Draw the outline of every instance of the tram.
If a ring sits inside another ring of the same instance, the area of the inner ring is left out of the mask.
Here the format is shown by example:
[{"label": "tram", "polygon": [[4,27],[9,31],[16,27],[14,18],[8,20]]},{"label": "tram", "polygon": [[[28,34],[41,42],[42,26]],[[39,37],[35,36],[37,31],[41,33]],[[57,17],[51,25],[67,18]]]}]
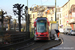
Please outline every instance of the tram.
[{"label": "tram", "polygon": [[34,36],[34,40],[50,40],[50,36],[49,29],[49,22],[47,18],[45,17],[40,17],[36,18],[36,20],[34,22],[34,29],[35,27]]}]

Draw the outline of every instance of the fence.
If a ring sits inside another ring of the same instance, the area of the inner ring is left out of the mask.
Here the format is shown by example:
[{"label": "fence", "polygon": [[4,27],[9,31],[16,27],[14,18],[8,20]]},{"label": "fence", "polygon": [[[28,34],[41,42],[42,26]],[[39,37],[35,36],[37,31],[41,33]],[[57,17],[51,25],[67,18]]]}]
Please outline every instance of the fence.
[{"label": "fence", "polygon": [[0,47],[4,46],[4,45],[17,43],[23,41],[28,40],[26,39],[30,39],[30,32],[22,32],[10,31],[1,31],[0,34]]}]

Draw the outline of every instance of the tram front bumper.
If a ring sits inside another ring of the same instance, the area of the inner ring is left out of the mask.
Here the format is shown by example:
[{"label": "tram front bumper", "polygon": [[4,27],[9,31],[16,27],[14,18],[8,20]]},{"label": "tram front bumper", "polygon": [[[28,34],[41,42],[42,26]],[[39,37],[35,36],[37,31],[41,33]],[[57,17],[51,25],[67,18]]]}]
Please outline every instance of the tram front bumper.
[{"label": "tram front bumper", "polygon": [[48,40],[48,37],[37,37],[36,40]]}]

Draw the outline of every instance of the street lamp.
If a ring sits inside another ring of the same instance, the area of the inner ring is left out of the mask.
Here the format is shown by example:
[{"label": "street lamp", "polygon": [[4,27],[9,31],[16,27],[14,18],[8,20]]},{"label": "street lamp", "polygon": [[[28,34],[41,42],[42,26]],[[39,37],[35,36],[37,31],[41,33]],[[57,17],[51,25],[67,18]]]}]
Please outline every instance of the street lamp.
[{"label": "street lamp", "polygon": [[55,22],[56,20],[56,0],[55,1]]}]

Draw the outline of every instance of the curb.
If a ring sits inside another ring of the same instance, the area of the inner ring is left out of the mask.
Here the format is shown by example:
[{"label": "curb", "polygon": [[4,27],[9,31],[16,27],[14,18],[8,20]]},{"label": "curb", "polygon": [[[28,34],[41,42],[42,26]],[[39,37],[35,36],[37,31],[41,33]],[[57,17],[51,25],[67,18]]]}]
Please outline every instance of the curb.
[{"label": "curb", "polygon": [[62,43],[62,39],[59,39],[60,42],[59,43],[52,46],[45,49],[43,50],[48,50],[61,44]]}]

